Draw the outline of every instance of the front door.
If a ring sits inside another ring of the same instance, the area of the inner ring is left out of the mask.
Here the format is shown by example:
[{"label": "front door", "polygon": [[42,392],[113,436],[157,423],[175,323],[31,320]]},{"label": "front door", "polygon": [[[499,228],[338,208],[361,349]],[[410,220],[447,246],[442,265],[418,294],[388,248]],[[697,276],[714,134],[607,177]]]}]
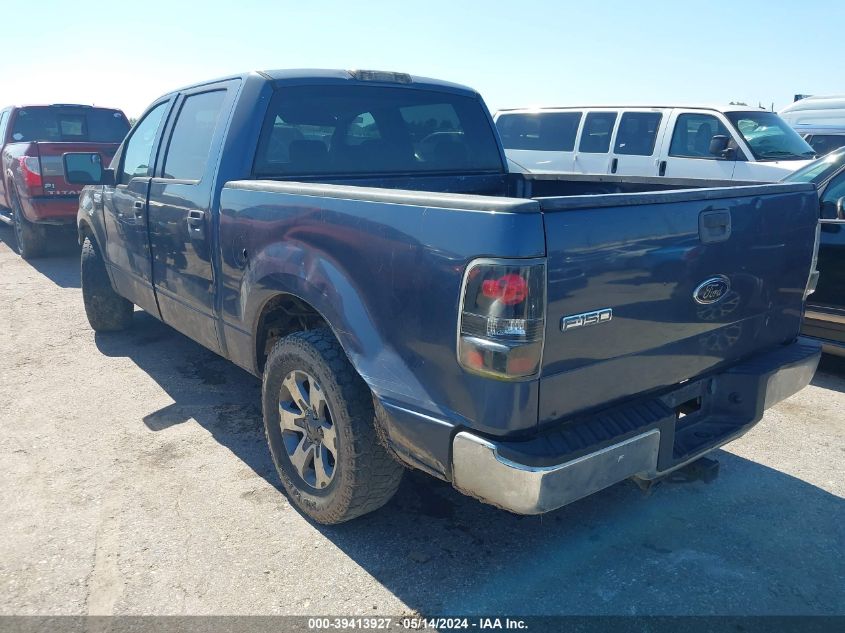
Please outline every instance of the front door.
[{"label": "front door", "polygon": [[225,125],[223,123],[233,104],[236,81],[200,87],[181,95],[176,108],[177,114],[172,124],[168,126],[164,153],[150,186],[149,230],[152,254],[152,272],[162,318],[165,322],[213,350],[220,351],[214,309],[214,278],[212,262],[213,241],[211,216],[217,163]]},{"label": "front door", "polygon": [[664,142],[658,167],[658,175],[670,178],[682,178],[728,180],[733,178],[736,160],[711,155],[709,149],[712,136],[721,135],[733,138],[726,125],[714,114],[703,112],[688,112],[673,110],[671,123],[671,136],[668,143]]},{"label": "front door", "polygon": [[170,101],[166,100],[154,105],[133,129],[124,144],[117,162],[114,187],[105,187],[103,193],[104,221],[107,238],[105,242],[106,255],[112,280],[118,293],[126,297],[143,309],[154,314],[159,315],[152,284],[150,249],[147,230],[147,217],[149,188],[161,132]]}]

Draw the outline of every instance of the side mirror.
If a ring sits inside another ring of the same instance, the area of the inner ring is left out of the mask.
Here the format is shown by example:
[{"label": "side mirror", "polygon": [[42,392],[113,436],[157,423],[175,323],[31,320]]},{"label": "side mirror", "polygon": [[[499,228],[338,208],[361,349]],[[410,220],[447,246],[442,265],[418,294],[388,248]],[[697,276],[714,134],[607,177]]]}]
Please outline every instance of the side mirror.
[{"label": "side mirror", "polygon": [[836,213],[837,219],[841,220],[845,220],[845,196],[839,198],[836,202]]},{"label": "side mirror", "polygon": [[104,169],[102,165],[102,156],[98,153],[74,153],[64,153],[63,158],[64,179],[70,184],[89,185],[114,185],[114,170]]},{"label": "side mirror", "polygon": [[721,135],[715,135],[710,139],[709,150],[709,154],[720,157],[727,158],[728,147],[730,140],[729,136]]}]

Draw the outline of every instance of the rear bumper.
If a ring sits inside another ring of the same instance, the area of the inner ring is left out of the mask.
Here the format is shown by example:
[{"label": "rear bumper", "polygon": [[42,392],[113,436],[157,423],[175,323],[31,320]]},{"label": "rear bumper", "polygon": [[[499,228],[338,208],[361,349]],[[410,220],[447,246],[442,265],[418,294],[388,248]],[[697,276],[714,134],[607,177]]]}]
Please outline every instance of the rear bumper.
[{"label": "rear bumper", "polygon": [[466,431],[459,432],[454,438],[452,456],[452,481],[457,489],[483,501],[520,514],[538,514],[558,508],[630,477],[655,479],[740,436],[760,420],[765,409],[790,396],[808,384],[814,373],[821,354],[819,345],[805,338],[794,343],[754,357],[719,374],[686,384],[666,393],[608,409],[593,415],[572,419],[525,442],[490,440]]},{"label": "rear bumper", "polygon": [[25,218],[33,223],[40,224],[67,225],[75,225],[77,213],[79,206],[79,196],[53,196],[27,197],[20,196],[20,201]]}]

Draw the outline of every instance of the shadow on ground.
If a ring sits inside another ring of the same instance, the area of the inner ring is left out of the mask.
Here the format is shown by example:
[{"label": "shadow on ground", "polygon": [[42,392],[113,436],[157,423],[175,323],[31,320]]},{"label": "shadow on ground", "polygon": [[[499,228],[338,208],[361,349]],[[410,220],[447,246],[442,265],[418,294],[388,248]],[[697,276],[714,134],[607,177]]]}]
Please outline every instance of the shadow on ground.
[{"label": "shadow on ground", "polygon": [[[79,257],[80,248],[75,241],[75,237],[71,232],[63,231],[56,234],[44,256],[28,260],[27,264],[61,288],[80,288]],[[0,224],[0,243],[6,244],[11,251],[17,253],[17,244],[14,230],[6,224]]]},{"label": "shadow on ground", "polygon": [[[626,482],[542,517],[517,517],[456,493],[448,484],[409,471],[396,497],[382,510],[339,527],[314,526],[372,576],[413,609],[425,614],[507,613],[512,614],[814,614],[845,613],[842,590],[845,571],[845,501],[799,479],[720,450],[722,475],[712,483],[662,484],[648,496]],[[146,426],[158,431],[193,418],[260,476],[281,489],[263,438],[258,380],[144,313],[137,312],[132,331],[95,337],[99,350],[110,356],[128,357],[158,382],[175,403],[144,417]]]}]

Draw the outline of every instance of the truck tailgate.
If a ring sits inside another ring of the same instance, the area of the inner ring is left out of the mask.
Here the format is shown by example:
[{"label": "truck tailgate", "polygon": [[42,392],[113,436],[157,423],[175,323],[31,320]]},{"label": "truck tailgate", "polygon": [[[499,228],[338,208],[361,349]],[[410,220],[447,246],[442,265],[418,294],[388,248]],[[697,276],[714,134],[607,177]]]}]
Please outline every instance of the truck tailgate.
[{"label": "truck tailgate", "polygon": [[817,194],[812,186],[790,184],[614,195],[538,199],[543,209],[547,243],[548,277],[546,334],[540,390],[539,419],[541,425],[579,411],[681,382],[794,338],[799,332],[805,290],[812,259],[818,213]]}]

